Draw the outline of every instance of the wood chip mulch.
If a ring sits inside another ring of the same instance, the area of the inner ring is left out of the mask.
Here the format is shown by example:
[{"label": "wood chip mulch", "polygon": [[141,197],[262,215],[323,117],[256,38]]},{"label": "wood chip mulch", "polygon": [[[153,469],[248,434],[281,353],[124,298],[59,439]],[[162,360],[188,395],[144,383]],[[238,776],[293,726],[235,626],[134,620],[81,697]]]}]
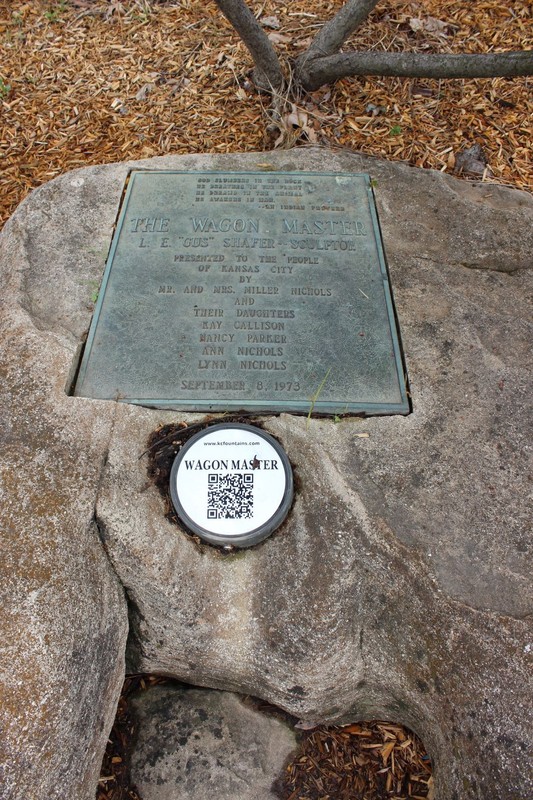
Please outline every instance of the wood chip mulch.
[{"label": "wood chip mulch", "polygon": [[151,685],[155,685],[156,680],[150,676],[134,676],[126,678],[118,704],[115,720],[109,738],[102,765],[96,796],[96,800],[142,800],[130,782],[130,761],[135,732],[135,722],[129,710],[128,699],[133,692],[146,689]]},{"label": "wood chip mulch", "polygon": [[[271,789],[282,800],[434,800],[434,788],[431,762],[422,742],[414,733],[399,724],[383,721],[366,721],[343,726],[320,726],[306,730],[306,724],[295,724],[299,734],[299,747]],[[129,710],[129,699],[132,694],[162,683],[173,683],[167,678],[155,675],[136,675],[126,678],[118,706],[117,713],[102,766],[96,800],[144,800],[130,780],[130,761],[135,735],[135,722]],[[293,718],[268,703],[252,698],[242,698],[263,713],[273,714],[291,724],[296,723]]]},{"label": "wood chip mulch", "polygon": [[319,727],[314,731],[305,733],[298,752],[287,768],[278,790],[281,800],[410,800],[433,799],[434,789],[431,763],[422,743],[414,733],[397,724],[381,721],[370,721],[341,727]]},{"label": "wood chip mulch", "polygon": [[[282,118],[272,121],[268,98],[258,95],[249,79],[252,63],[247,50],[211,0],[0,0],[0,225],[33,188],[72,168],[166,154],[251,151],[310,143],[347,148],[419,166],[525,188],[532,187],[531,150],[533,110],[532,80],[527,78],[447,81],[386,78],[347,78],[315,92],[289,97]],[[351,48],[428,52],[478,52],[532,48],[532,8],[530,0],[466,2],[462,0],[382,0],[349,44]],[[341,0],[267,0],[252,3],[285,64],[304,50],[319,26],[341,6]],[[477,145],[481,154],[469,171],[457,156]]]}]

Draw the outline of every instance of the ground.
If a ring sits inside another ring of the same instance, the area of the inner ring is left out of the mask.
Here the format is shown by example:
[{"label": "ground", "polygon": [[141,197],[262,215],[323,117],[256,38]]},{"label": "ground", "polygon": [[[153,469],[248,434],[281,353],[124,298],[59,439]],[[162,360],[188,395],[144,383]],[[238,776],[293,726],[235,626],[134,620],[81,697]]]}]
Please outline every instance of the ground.
[{"label": "ground", "polygon": [[[0,225],[32,188],[72,168],[172,153],[257,151],[309,142],[364,151],[369,154],[448,172],[461,169],[460,152],[479,144],[482,156],[461,170],[474,169],[474,177],[527,189],[533,186],[530,149],[533,100],[530,78],[440,81],[406,79],[352,78],[299,97],[293,109],[289,103],[278,125],[271,124],[268,98],[257,93],[249,79],[252,63],[248,52],[211,0],[0,0],[0,104],[0,143],[2,162],[0,181]],[[527,0],[506,4],[493,0],[467,4],[460,0],[383,0],[349,44],[355,48],[454,52],[520,49],[531,46],[531,3]],[[340,0],[295,0],[289,4],[267,0],[251,5],[263,19],[285,63],[303,51],[319,25],[341,5]]]}]

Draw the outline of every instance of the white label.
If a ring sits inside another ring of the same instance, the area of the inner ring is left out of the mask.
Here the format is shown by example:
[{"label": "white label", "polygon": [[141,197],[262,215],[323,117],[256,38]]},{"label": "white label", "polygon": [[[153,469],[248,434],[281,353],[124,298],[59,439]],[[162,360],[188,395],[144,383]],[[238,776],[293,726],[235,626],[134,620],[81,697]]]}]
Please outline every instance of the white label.
[{"label": "white label", "polygon": [[184,455],[176,473],[176,493],[183,510],[195,524],[213,533],[229,536],[239,536],[255,530],[266,523],[275,515],[283,500],[288,485],[284,465],[279,454],[269,441],[263,438],[260,432],[229,428],[225,429],[218,428],[211,431],[194,443]]}]

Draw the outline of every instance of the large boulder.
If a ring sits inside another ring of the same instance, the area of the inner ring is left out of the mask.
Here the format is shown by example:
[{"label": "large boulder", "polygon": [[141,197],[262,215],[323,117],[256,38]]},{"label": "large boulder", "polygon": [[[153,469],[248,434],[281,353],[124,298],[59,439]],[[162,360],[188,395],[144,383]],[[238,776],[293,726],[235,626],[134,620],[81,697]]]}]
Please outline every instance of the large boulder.
[{"label": "large boulder", "polygon": [[434,761],[438,800],[497,797],[503,800],[533,796],[533,780],[525,765],[532,727],[533,593],[530,577],[532,541],[528,513],[531,341],[527,301],[531,286],[533,199],[527,194],[491,185],[469,184],[442,175],[344,152],[306,149],[257,155],[165,157],[140,163],[152,169],[261,169],[368,172],[373,178],[410,383],[413,411],[409,416],[317,421],[285,414],[261,418],[260,424],[282,442],[295,469],[297,489],[294,505],[282,529],[257,547],[227,556],[197,542],[165,517],[166,503],[148,474],[147,441],[160,425],[202,420],[201,416],[67,396],[83,338],[91,319],[91,294],[99,283],[129,163],[78,170],[41,187],[25,201],[3,231],[1,263],[4,291],[2,325],[5,495],[0,513],[5,520],[2,646],[2,678],[9,701],[1,707],[7,798],[90,798],[122,675],[127,598],[130,632],[127,656],[130,670],[160,672],[194,684],[257,695],[310,722],[343,722],[380,717],[409,725],[421,735]]},{"label": "large boulder", "polygon": [[[95,505],[113,422],[113,407],[82,402],[66,394],[69,374],[84,322],[72,330],[70,318],[56,318],[47,311],[62,302],[64,292],[70,293],[73,307],[76,293],[87,293],[81,268],[77,278],[78,248],[72,238],[59,242],[64,218],[60,191],[57,205],[52,202],[56,189],[31,197],[7,225],[0,240],[2,287],[0,323],[0,406],[1,410],[0,515],[1,544],[0,577],[2,614],[0,624],[0,797],[27,800],[93,797],[101,761],[124,675],[124,653],[128,628],[125,592],[102,548],[95,520]],[[95,256],[94,270],[100,269],[105,251]]]}]

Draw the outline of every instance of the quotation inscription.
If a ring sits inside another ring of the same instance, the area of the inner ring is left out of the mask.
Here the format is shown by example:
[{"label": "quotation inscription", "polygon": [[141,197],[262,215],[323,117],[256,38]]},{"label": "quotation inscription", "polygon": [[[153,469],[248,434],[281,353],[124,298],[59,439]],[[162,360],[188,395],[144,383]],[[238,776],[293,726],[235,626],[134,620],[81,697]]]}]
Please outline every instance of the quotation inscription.
[{"label": "quotation inscription", "polygon": [[[138,238],[138,249],[169,248],[178,243],[179,251],[172,254],[173,264],[187,266],[187,277],[192,280],[180,290],[184,294],[202,298],[192,312],[198,324],[196,341],[198,357],[191,365],[193,372],[226,371],[228,367],[227,349],[238,356],[237,369],[241,372],[275,374],[288,371],[291,327],[298,324],[298,308],[284,305],[289,301],[304,297],[320,301],[335,298],[334,286],[309,282],[308,268],[320,265],[320,255],[293,255],[291,251],[352,252],[357,249],[356,238],[369,235],[365,221],[341,217],[346,207],[280,203],[279,198],[304,198],[314,186],[304,179],[263,176],[241,178],[232,176],[202,177],[196,179],[195,204],[209,205],[212,214],[190,215],[186,220],[167,217],[132,217],[129,221],[129,232]],[[219,204],[252,202],[253,198],[259,208],[286,211],[311,211],[305,218],[282,214],[275,228],[259,216],[216,214]],[[196,392],[200,389],[246,389],[249,380],[207,381],[188,377],[181,378],[180,387],[185,392]],[[300,391],[300,381],[275,381],[268,382],[268,389],[274,392]],[[166,283],[155,288],[158,295],[175,296],[178,289]],[[266,298],[283,298],[284,307],[267,308],[261,303]],[[232,305],[219,308],[214,304],[221,295],[232,298]],[[267,387],[263,377],[252,387],[261,391]],[[201,253],[214,247],[221,252]],[[291,283],[278,283],[281,275]]]}]

